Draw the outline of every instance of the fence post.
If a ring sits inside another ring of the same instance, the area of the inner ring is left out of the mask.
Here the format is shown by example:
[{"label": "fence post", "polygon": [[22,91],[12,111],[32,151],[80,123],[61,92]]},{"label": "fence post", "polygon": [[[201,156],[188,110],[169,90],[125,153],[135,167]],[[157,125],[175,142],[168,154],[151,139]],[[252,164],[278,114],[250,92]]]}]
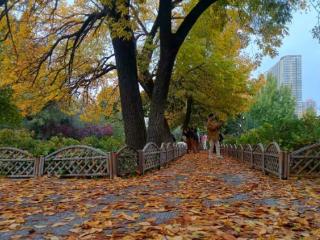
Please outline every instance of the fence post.
[{"label": "fence post", "polygon": [[242,145],[241,146],[241,150],[240,150],[241,152],[240,159],[242,163],[244,160],[244,149]]},{"label": "fence post", "polygon": [[168,157],[168,151],[167,147],[165,147],[166,153],[166,159],[165,164],[167,164],[169,162]]},{"label": "fence post", "polygon": [[160,171],[161,167],[161,160],[162,152],[161,148],[162,147],[158,148],[159,158],[159,164],[158,168]]},{"label": "fence post", "polygon": [[38,177],[39,176],[40,162],[40,158],[36,158],[35,160],[34,158],[34,177]]},{"label": "fence post", "polygon": [[38,171],[37,175],[39,176],[43,176],[44,172],[44,157],[42,156],[40,156],[39,160]]},{"label": "fence post", "polygon": [[115,175],[113,167],[113,152],[110,152],[109,155],[109,161],[108,161],[109,163],[110,179],[113,179],[114,177],[114,173]]},{"label": "fence post", "polygon": [[254,168],[253,158],[253,154],[254,150],[251,146],[250,157],[250,167],[253,168]]},{"label": "fence post", "polygon": [[284,171],[284,158],[285,156],[284,151],[280,151],[279,154],[279,173],[278,171],[279,177],[280,179],[284,179],[284,174],[285,176]]},{"label": "fence post", "polygon": [[138,150],[138,156],[139,166],[139,170],[140,174],[144,175],[145,166],[144,165],[144,154],[143,150]]},{"label": "fence post", "polygon": [[118,157],[116,152],[112,152],[111,160],[112,164],[111,163],[112,167],[112,178],[116,177],[118,176],[117,171]]},{"label": "fence post", "polygon": [[283,179],[287,180],[289,178],[290,172],[290,154],[286,151],[284,151],[283,154]]},{"label": "fence post", "polygon": [[262,152],[262,170],[264,174],[266,174],[265,167],[265,150],[263,147]]}]

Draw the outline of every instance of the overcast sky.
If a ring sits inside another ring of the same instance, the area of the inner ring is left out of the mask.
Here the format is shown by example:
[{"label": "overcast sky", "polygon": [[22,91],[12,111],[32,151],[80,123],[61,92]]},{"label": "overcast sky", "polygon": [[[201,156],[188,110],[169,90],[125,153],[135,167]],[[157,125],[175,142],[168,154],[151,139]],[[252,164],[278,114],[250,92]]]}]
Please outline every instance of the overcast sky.
[{"label": "overcast sky", "polygon": [[255,71],[254,76],[256,76],[261,73],[263,73],[273,66],[282,56],[289,55],[302,55],[302,88],[303,100],[312,99],[316,101],[319,113],[320,101],[320,44],[317,40],[312,38],[311,31],[313,27],[317,22],[317,14],[313,9],[311,12],[305,13],[301,13],[299,12],[295,13],[292,22],[289,26],[289,35],[283,41],[282,46],[278,49],[279,55],[273,59],[266,57],[264,58],[260,67]]}]

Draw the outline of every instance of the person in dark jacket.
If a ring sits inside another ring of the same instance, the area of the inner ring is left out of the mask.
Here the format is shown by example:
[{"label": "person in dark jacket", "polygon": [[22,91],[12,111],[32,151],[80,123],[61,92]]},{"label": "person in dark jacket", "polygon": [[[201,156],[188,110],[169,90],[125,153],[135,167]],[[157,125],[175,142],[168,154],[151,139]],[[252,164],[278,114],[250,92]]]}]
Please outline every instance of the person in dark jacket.
[{"label": "person in dark jacket", "polygon": [[191,152],[192,147],[191,142],[192,144],[191,139],[191,132],[189,127],[188,127],[184,129],[183,132],[183,137],[185,140],[187,144],[188,149],[188,153]]}]

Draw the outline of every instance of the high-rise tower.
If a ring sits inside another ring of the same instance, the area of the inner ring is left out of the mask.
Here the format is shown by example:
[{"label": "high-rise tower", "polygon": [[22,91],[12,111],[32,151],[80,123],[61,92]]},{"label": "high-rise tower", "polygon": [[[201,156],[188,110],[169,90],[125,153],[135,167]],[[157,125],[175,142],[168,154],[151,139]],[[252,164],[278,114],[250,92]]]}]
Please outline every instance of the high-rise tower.
[{"label": "high-rise tower", "polygon": [[301,116],[303,111],[302,96],[302,80],[301,59],[301,55],[288,55],[281,58],[279,62],[274,65],[268,72],[267,70],[267,75],[271,75],[277,80],[278,86],[282,85],[290,88],[293,96],[295,97],[296,103],[296,115]]}]

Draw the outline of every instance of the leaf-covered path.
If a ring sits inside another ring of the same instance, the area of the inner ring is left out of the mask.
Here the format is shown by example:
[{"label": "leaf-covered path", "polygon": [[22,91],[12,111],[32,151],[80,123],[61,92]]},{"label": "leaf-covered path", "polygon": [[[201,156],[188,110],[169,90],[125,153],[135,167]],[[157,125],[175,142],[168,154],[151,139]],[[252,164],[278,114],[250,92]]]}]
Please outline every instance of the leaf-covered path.
[{"label": "leaf-covered path", "polygon": [[195,155],[188,155],[167,167],[136,178],[111,180],[107,179],[66,179],[44,178],[25,180],[0,179],[0,239],[116,239],[258,239],[320,239],[320,193],[319,180],[295,180],[283,181],[263,175],[259,172],[251,170],[234,160],[228,159],[209,161],[205,152]]}]

